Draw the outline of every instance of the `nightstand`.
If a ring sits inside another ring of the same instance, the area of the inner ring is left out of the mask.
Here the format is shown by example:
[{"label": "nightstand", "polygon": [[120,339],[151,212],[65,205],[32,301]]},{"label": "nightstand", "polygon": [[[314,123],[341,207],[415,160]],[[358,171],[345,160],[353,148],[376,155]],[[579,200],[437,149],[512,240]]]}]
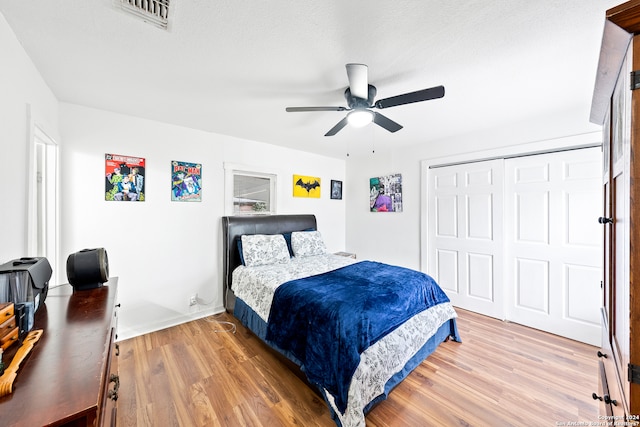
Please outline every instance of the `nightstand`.
[{"label": "nightstand", "polygon": [[337,252],[333,254],[337,255],[342,256],[354,259],[356,259],[356,255],[355,253],[343,252]]}]

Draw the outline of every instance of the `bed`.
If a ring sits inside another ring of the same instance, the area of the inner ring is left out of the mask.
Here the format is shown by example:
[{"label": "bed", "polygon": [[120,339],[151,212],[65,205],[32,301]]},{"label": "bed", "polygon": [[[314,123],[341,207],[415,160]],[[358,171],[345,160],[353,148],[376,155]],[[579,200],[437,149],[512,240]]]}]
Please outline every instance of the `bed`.
[{"label": "bed", "polygon": [[366,414],[441,344],[450,339],[460,341],[456,323],[456,313],[445,294],[432,278],[417,271],[366,260],[357,260],[327,252],[314,215],[272,215],[268,216],[227,216],[222,218],[223,234],[224,308],[270,347],[286,358],[326,402],[337,425],[345,427],[364,426]]}]

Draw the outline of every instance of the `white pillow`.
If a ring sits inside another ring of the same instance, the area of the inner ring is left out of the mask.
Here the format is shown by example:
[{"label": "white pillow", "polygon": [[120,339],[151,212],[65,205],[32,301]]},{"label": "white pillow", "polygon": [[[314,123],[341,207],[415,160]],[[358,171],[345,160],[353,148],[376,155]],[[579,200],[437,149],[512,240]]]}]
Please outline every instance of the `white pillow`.
[{"label": "white pillow", "polygon": [[325,244],[319,231],[307,231],[305,232],[292,232],[291,237],[291,244],[294,256],[299,257],[318,255],[323,254],[327,252]]},{"label": "white pillow", "polygon": [[257,266],[284,263],[290,261],[290,255],[283,235],[279,234],[275,235],[241,235],[242,247],[242,253],[245,266]]}]

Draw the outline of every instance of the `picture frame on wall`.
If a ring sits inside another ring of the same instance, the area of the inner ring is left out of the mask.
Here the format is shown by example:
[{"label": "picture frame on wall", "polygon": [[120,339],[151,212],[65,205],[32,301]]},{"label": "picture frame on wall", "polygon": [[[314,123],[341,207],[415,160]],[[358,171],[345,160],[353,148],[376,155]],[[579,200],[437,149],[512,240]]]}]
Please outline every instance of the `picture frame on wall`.
[{"label": "picture frame on wall", "polygon": [[105,201],[145,201],[145,158],[107,153],[105,155]]},{"label": "picture frame on wall", "polygon": [[200,202],[202,198],[202,165],[198,163],[193,163],[173,160],[171,163],[171,201],[196,202]]},{"label": "picture frame on wall", "polygon": [[330,198],[336,200],[342,200],[342,181],[336,180],[331,180],[331,189]]},{"label": "picture frame on wall", "polygon": [[370,212],[402,212],[403,208],[402,188],[402,178],[401,174],[394,174],[383,176],[370,178]]},{"label": "picture frame on wall", "polygon": [[294,174],[293,177],[293,197],[320,198],[321,192],[321,178],[318,177],[306,176]]}]

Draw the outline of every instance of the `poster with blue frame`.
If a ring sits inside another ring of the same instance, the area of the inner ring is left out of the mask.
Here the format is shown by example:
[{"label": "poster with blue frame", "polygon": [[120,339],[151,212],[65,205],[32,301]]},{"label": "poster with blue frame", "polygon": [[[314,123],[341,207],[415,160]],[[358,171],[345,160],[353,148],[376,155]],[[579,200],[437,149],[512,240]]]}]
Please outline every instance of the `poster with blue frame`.
[{"label": "poster with blue frame", "polygon": [[172,182],[171,201],[201,202],[202,193],[202,165],[198,163],[192,163],[175,160],[171,162],[171,176]]}]

